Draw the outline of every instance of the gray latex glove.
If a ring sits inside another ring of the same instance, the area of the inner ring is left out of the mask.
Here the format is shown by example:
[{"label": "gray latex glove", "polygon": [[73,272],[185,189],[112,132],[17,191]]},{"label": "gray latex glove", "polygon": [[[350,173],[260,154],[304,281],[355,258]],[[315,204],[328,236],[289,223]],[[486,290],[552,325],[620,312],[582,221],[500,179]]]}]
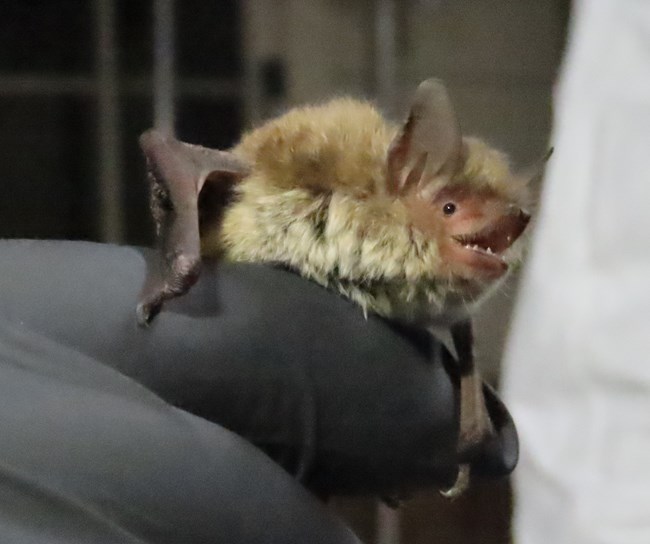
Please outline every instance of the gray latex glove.
[{"label": "gray latex glove", "polygon": [[[370,493],[390,495],[418,487],[445,487],[456,475],[457,390],[445,367],[446,351],[426,334],[398,329],[374,316],[365,321],[358,307],[289,272],[256,265],[208,265],[191,294],[168,304],[148,330],[136,327],[134,310],[151,251],[89,243],[9,241],[0,243],[0,406],[0,472],[7,500],[0,500],[0,529],[32,530],[34,538],[14,542],[52,542],[60,534],[63,541],[124,542],[130,533],[144,542],[353,542],[355,538],[325,512],[291,476],[249,444],[228,432],[224,427],[250,440],[316,493]],[[478,473],[500,476],[512,471],[517,457],[516,432],[504,407],[490,394],[489,405],[498,435],[475,468]],[[42,533],[28,521],[44,519]]]}]

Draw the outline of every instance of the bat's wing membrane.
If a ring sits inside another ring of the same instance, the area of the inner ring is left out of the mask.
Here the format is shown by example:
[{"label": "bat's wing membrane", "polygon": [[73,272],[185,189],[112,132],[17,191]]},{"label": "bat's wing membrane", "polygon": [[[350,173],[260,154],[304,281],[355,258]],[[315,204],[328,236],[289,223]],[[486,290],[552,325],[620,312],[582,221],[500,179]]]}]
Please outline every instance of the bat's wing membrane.
[{"label": "bat's wing membrane", "polygon": [[149,130],[140,137],[140,144],[147,160],[150,180],[152,184],[152,210],[162,251],[162,269],[151,270],[145,284],[144,292],[137,310],[139,324],[148,324],[160,310],[165,301],[184,293],[193,285],[198,277],[201,261],[199,218],[199,194],[208,180],[228,185],[246,176],[249,171],[248,165],[232,153],[185,143],[155,130]]}]

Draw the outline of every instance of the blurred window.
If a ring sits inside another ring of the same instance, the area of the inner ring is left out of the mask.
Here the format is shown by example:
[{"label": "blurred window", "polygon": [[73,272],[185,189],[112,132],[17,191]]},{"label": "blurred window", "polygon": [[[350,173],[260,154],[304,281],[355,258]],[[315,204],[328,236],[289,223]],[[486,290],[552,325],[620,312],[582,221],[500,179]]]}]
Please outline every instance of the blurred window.
[{"label": "blurred window", "polygon": [[[117,95],[117,137],[113,142],[119,162],[124,241],[131,243],[150,243],[152,234],[148,210],[148,189],[144,174],[144,163],[137,145],[137,136],[152,125],[152,65],[153,3],[157,0],[6,0],[0,3],[0,178],[0,237],[101,239],[101,210],[99,180],[102,168],[98,130],[101,104],[99,100],[97,34],[101,4],[112,7],[117,76],[114,82]],[[215,147],[228,147],[234,143],[242,126],[240,7],[237,0],[185,0],[174,2],[176,126],[180,138]]]}]

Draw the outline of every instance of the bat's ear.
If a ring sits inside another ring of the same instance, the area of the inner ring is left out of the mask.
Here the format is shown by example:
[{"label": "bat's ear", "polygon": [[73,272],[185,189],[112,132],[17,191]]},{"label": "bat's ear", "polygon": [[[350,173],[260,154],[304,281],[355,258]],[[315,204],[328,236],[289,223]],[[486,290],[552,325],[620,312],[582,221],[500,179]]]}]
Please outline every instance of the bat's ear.
[{"label": "bat's ear", "polygon": [[544,173],[546,164],[554,152],[554,148],[552,146],[541,159],[536,162],[533,166],[526,169],[517,176],[528,185],[534,184],[540,181]]},{"label": "bat's ear", "polygon": [[387,189],[390,194],[399,194],[414,187],[423,188],[431,178],[451,178],[461,165],[463,145],[459,122],[444,84],[438,79],[428,79],[419,85],[413,99],[408,117],[401,129],[390,145],[387,158]]}]

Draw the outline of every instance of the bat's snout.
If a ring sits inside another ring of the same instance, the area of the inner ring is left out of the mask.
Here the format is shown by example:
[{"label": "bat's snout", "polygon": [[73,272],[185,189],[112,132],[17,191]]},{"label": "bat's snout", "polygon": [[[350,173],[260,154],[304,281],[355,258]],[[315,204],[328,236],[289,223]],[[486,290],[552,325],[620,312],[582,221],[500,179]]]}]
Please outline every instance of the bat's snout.
[{"label": "bat's snout", "polygon": [[531,219],[530,214],[515,206],[511,206],[505,213],[479,231],[471,234],[453,237],[456,243],[452,250],[450,258],[468,267],[472,272],[472,278],[496,279],[506,273],[509,267],[508,259],[503,255],[523,233]]},{"label": "bat's snout", "polygon": [[489,251],[491,253],[500,254],[509,248],[520,236],[526,228],[532,216],[520,208],[511,206],[508,211],[479,231],[468,235],[454,237],[456,240],[464,245]]}]

